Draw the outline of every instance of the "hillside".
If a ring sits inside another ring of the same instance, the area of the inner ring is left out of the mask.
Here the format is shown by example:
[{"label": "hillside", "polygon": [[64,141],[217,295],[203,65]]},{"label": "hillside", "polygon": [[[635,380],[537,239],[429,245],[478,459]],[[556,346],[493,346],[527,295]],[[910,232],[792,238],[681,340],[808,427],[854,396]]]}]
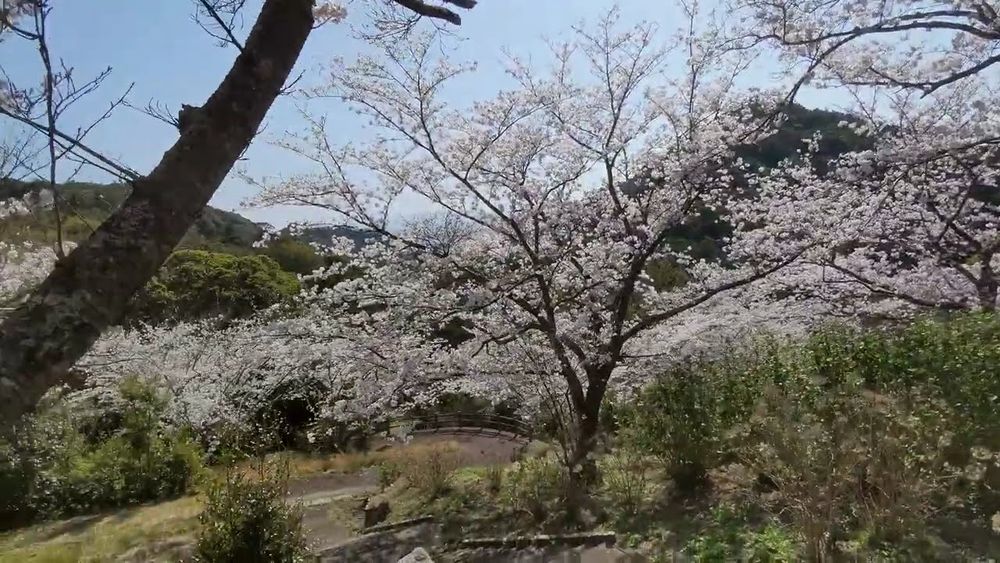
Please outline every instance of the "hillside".
[{"label": "hillside", "polygon": [[[63,218],[63,232],[66,240],[74,241],[83,239],[107,217],[127,197],[128,187],[117,184],[102,184],[73,182],[60,185],[60,192],[68,207]],[[179,248],[201,249],[240,254],[247,253],[263,233],[263,227],[237,213],[207,206],[195,224],[180,243]],[[46,213],[41,215],[22,219],[11,225],[5,234],[7,239],[41,242],[54,242],[56,235],[56,225],[54,213]],[[354,239],[359,246],[371,239],[365,234],[346,226],[308,228],[293,238],[309,243],[322,242],[333,236],[344,236]],[[43,187],[43,183],[31,183],[0,179],[0,200],[11,198],[20,198]]]},{"label": "hillside", "polygon": [[[60,185],[60,192],[67,205],[63,220],[63,233],[67,240],[79,240],[85,237],[111,213],[127,196],[128,190],[126,186],[74,182]],[[257,224],[238,214],[208,206],[181,242],[180,247],[206,249],[236,253],[247,252],[264,231]],[[55,238],[55,217],[53,213],[45,213],[40,216],[24,218],[9,231],[13,238],[43,242],[52,242]],[[0,199],[19,197],[40,188],[43,184],[11,181],[0,181]]]}]

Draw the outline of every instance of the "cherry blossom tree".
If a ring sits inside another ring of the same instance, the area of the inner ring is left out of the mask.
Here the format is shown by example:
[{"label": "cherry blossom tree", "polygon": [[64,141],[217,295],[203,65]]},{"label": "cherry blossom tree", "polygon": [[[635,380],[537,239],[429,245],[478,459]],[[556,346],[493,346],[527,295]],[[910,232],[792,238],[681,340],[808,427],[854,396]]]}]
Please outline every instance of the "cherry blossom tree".
[{"label": "cherry blossom tree", "polygon": [[[67,79],[72,73],[59,71],[47,47],[44,22],[53,4],[48,0],[4,0],[0,7],[0,39],[17,37],[37,45],[45,68],[41,99],[46,107],[41,118],[20,106],[22,90],[4,81],[0,104],[0,115],[45,134],[49,141],[49,182],[56,182],[58,153],[84,154],[88,163],[123,177],[132,187],[129,197],[90,237],[62,259],[25,301],[3,319],[0,331],[0,418],[9,423],[31,408],[48,389],[65,379],[72,364],[86,353],[102,332],[120,318],[130,297],[150,279],[200,213],[255,136],[272,104],[281,93],[307,39],[318,24],[342,18],[343,8],[324,1],[317,7],[315,0],[265,0],[249,34],[242,40],[233,25],[243,13],[245,0],[198,0],[198,23],[237,53],[233,66],[203,106],[183,106],[177,117],[166,120],[178,128],[178,139],[154,169],[144,176],[88,147],[81,139],[58,128],[60,79],[73,95],[88,91],[89,82],[77,88]],[[448,7],[417,0],[372,0],[423,16],[459,24],[460,16]],[[473,8],[475,0],[450,0],[446,3],[462,8]]]},{"label": "cherry blossom tree", "polygon": [[954,2],[923,0],[903,2],[882,2],[858,0],[735,0],[730,3],[737,34],[741,38],[778,45],[790,61],[804,62],[806,79],[833,80],[841,83],[903,87],[926,94],[981,73],[992,72],[999,61],[1000,32],[996,7],[987,1],[973,0]]},{"label": "cherry blossom tree", "polygon": [[792,211],[773,218],[797,226],[802,237],[812,237],[817,245],[804,260],[815,268],[811,286],[816,294],[850,307],[874,302],[947,310],[978,309],[994,311],[997,307],[1000,240],[1000,199],[998,147],[1000,117],[993,103],[994,93],[983,80],[971,80],[923,98],[900,91],[883,91],[857,113],[865,119],[847,125],[874,138],[874,149],[846,154],[833,162],[828,172],[818,173],[807,158],[786,162],[760,179],[763,192],[787,194],[781,208]]},{"label": "cherry blossom tree", "polygon": [[[635,345],[653,328],[667,331],[677,317],[721,295],[752,284],[794,261],[810,245],[761,223],[769,204],[761,197],[731,206],[739,163],[732,148],[766,136],[771,130],[752,108],[769,108],[771,95],[737,90],[738,75],[750,64],[750,52],[727,49],[693,30],[702,16],[689,9],[690,24],[669,48],[657,45],[661,32],[648,23],[620,30],[614,10],[594,28],[576,27],[570,41],[552,44],[552,68],[541,73],[515,57],[508,62],[512,88],[461,109],[444,103],[444,93],[475,70],[442,53],[433,35],[385,49],[381,56],[333,65],[328,83],[309,92],[313,102],[331,98],[349,103],[371,121],[376,135],[370,145],[337,147],[330,140],[325,119],[314,115],[309,130],[281,144],[317,164],[318,172],[265,183],[258,203],[315,206],[383,237],[354,256],[350,266],[364,273],[306,296],[315,339],[344,342],[367,359],[374,372],[420,383],[406,391],[412,395],[460,388],[498,399],[512,395],[523,399],[522,405],[561,413],[564,460],[572,475],[586,477],[597,442],[602,401],[613,378],[629,378],[647,351]],[[726,209],[735,231],[725,242],[726,263],[692,259],[676,240],[678,229],[706,208]],[[402,195],[419,198],[468,226],[468,233],[445,247],[427,243],[420,229],[394,229],[391,220]],[[653,263],[666,264],[683,272],[684,283],[657,288],[648,272]],[[685,69],[671,78],[667,55],[686,59]],[[459,338],[443,338],[442,326],[457,322],[464,332]],[[338,264],[324,275],[341,277],[344,266]]]}]

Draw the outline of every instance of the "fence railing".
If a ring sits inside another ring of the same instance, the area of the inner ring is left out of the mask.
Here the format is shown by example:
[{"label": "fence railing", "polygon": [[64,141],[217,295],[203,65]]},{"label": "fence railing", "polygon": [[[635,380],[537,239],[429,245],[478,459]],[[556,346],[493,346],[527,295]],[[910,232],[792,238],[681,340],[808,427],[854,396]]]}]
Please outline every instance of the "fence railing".
[{"label": "fence railing", "polygon": [[530,439],[533,435],[533,430],[530,424],[517,418],[494,414],[476,413],[437,413],[435,414],[409,416],[391,420],[384,428],[386,432],[434,432],[443,431],[479,433],[487,432],[506,433]]}]

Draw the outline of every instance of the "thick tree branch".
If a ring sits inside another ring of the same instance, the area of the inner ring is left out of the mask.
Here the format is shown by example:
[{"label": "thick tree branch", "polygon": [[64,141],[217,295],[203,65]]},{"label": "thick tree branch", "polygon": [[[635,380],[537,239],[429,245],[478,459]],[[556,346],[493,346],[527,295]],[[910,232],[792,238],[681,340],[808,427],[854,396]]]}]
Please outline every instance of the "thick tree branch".
[{"label": "thick tree branch", "polygon": [[[459,14],[445,7],[428,4],[422,0],[392,0],[393,2],[419,15],[436,19],[440,19],[456,25],[461,25],[461,18]],[[461,8],[470,9],[476,5],[476,0],[445,0],[446,2],[457,6]]]},{"label": "thick tree branch", "polygon": [[149,175],[135,180],[133,191],[120,208],[66,258],[58,262],[54,270],[32,295],[0,325],[0,417],[9,424],[28,411],[49,388],[62,382],[73,363],[85,353],[105,328],[118,321],[129,298],[148,281],[193,223],[256,132],[294,66],[313,25],[312,0],[267,0],[245,46],[222,83],[198,112],[198,119],[186,130]]}]

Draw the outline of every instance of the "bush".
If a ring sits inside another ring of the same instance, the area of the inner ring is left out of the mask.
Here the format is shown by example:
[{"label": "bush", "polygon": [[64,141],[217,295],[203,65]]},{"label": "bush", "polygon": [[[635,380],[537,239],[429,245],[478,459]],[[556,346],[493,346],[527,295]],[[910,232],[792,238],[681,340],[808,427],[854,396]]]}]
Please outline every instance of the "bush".
[{"label": "bush", "polygon": [[694,561],[711,562],[744,561],[750,563],[789,563],[803,559],[799,557],[796,542],[785,528],[773,523],[769,523],[758,529],[751,525],[751,520],[746,512],[729,505],[723,504],[713,507],[710,518],[702,532],[687,542],[683,552]]},{"label": "bush", "polygon": [[488,491],[494,494],[499,493],[504,482],[505,466],[500,464],[491,464],[484,469],[483,477]]},{"label": "bush", "polygon": [[409,462],[401,466],[401,475],[413,486],[433,498],[445,492],[449,486],[451,474],[461,466],[457,452],[439,448],[428,449],[423,455],[412,457]]},{"label": "bush", "polygon": [[744,561],[759,563],[790,563],[797,560],[796,553],[796,545],[793,539],[783,528],[773,525],[769,525],[761,530],[746,534],[744,540]]},{"label": "bush", "polygon": [[628,520],[639,514],[642,508],[654,491],[654,483],[650,477],[646,461],[639,453],[632,449],[626,447],[601,459],[599,464],[605,493],[614,509],[623,519]]},{"label": "bush", "polygon": [[197,539],[195,556],[197,561],[212,563],[276,562],[283,563],[306,561],[310,557],[302,528],[300,511],[286,503],[287,467],[268,466],[262,460],[256,467],[256,473],[248,475],[230,469],[222,481],[211,484],[207,491],[206,507],[200,517],[201,529]]},{"label": "bush", "polygon": [[188,432],[163,426],[160,421],[165,405],[164,399],[149,386],[136,379],[129,379],[122,383],[120,410],[114,426],[105,426],[93,441],[83,431],[95,417],[58,399],[42,407],[38,413],[27,420],[10,443],[0,444],[0,480],[4,485],[0,517],[6,524],[21,523],[34,519],[65,516],[178,496],[190,489],[201,466],[201,452]]},{"label": "bush", "polygon": [[270,241],[260,252],[274,260],[283,270],[298,274],[307,275],[324,266],[324,259],[314,248],[307,243],[287,236],[281,236]]},{"label": "bush", "polygon": [[245,317],[277,303],[284,302],[298,293],[300,285],[296,275],[285,271],[271,258],[261,255],[241,256],[197,250],[180,250],[171,255],[148,285],[133,299],[127,317],[130,322],[160,323],[201,319],[219,315],[229,318]]},{"label": "bush", "polygon": [[526,514],[536,524],[543,523],[565,506],[571,497],[569,478],[563,467],[554,456],[538,457],[515,462],[509,469],[500,495],[500,503],[517,513]]},{"label": "bush", "polygon": [[[922,319],[907,326],[866,330],[834,326],[819,330],[798,343],[783,343],[773,339],[761,339],[714,362],[695,362],[662,374],[622,416],[621,440],[627,445],[659,457],[681,488],[703,484],[710,469],[735,461],[758,476],[753,492],[748,485],[744,493],[757,495],[789,521],[806,542],[813,558],[837,545],[862,544],[859,549],[870,553],[912,543],[924,534],[930,516],[975,517],[1000,511],[1000,380],[995,376],[1000,362],[1000,317],[984,312]],[[698,553],[715,553],[720,543],[706,536],[697,547]]]},{"label": "bush", "polygon": [[756,387],[753,379],[734,377],[730,363],[721,361],[714,363],[698,363],[678,367],[660,376],[641,395],[634,405],[623,414],[625,428],[621,434],[627,447],[646,452],[659,458],[680,490],[687,493],[707,485],[707,471],[726,459],[725,440],[727,433],[737,422],[744,419],[752,409]]},{"label": "bush", "polygon": [[935,406],[925,403],[913,410],[893,399],[845,384],[826,390],[809,403],[796,398],[810,393],[795,390],[797,386],[809,387],[809,382],[803,381],[766,393],[760,409],[751,422],[752,430],[743,437],[746,444],[744,459],[748,466],[766,477],[776,490],[770,496],[775,508],[790,515],[797,528],[804,534],[811,557],[821,557],[836,540],[846,537],[849,530],[863,529],[872,531],[872,540],[895,543],[920,532],[925,518],[940,508],[960,490],[961,472],[948,466],[940,440],[946,431],[945,418],[928,416]]},{"label": "bush", "polygon": [[383,488],[401,478],[405,478],[408,485],[432,498],[439,496],[448,490],[452,473],[461,467],[459,452],[453,444],[435,444],[427,446],[418,446],[401,449],[389,456],[380,464],[378,469],[379,481]]}]

